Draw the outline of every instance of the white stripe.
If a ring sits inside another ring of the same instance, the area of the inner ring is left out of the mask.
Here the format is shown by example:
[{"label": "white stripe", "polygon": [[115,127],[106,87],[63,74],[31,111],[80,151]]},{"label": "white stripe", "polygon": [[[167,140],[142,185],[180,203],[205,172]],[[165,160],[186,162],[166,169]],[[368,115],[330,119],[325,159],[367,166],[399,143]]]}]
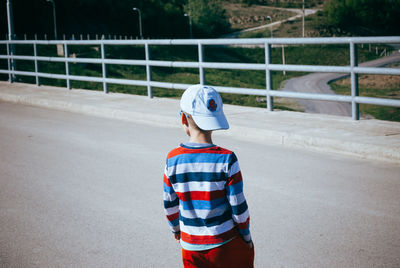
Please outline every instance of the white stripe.
[{"label": "white stripe", "polygon": [[208,191],[223,190],[225,187],[225,181],[212,182],[204,181],[202,182],[195,182],[177,183],[173,184],[173,188],[175,192],[179,192],[200,191]]},{"label": "white stripe", "polygon": [[227,196],[229,203],[233,206],[237,206],[237,205],[242,203],[246,200],[245,199],[243,192],[240,193],[236,195],[229,195]]},{"label": "white stripe", "polygon": [[183,217],[192,219],[195,218],[201,218],[203,219],[210,218],[222,215],[224,213],[225,213],[228,208],[228,204],[223,204],[223,205],[219,207],[212,210],[201,210],[197,209],[195,210],[185,210],[181,208],[180,209],[180,213]]},{"label": "white stripe", "polygon": [[176,232],[180,230],[180,228],[179,224],[175,226],[170,226],[172,231]]},{"label": "white stripe", "polygon": [[165,209],[164,207],[165,214],[167,215],[171,215],[176,213],[179,212],[179,206],[177,206],[169,208]]},{"label": "white stripe", "polygon": [[243,239],[246,241],[250,241],[251,239],[251,235],[249,234],[250,235],[243,236]]},{"label": "white stripe", "polygon": [[239,172],[240,170],[239,164],[237,160],[234,164],[232,164],[231,168],[230,168],[228,176],[230,177]]},{"label": "white stripe", "polygon": [[175,174],[179,174],[191,172],[219,172],[228,173],[228,164],[226,163],[184,163],[169,167],[166,172],[167,176],[169,177]]},{"label": "white stripe", "polygon": [[247,210],[241,214],[237,216],[236,215],[232,215],[232,217],[237,224],[246,222],[246,220],[247,220],[249,216],[249,212],[247,208]]},{"label": "white stripe", "polygon": [[184,223],[180,221],[181,230],[186,233],[190,234],[191,235],[213,235],[213,236],[221,234],[228,231],[234,227],[234,224],[232,220],[228,220],[220,225],[210,227],[206,227],[188,226],[182,224]]},{"label": "white stripe", "polygon": [[163,200],[166,201],[173,201],[178,198],[177,194],[175,192],[171,194],[164,192],[163,193]]}]

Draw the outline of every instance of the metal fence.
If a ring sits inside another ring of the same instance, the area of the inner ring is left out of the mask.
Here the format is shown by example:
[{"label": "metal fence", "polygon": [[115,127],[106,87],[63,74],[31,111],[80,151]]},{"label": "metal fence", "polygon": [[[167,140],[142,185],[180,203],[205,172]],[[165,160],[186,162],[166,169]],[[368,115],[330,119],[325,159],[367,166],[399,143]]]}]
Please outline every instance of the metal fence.
[{"label": "metal fence", "polygon": [[[359,104],[369,104],[400,107],[400,100],[358,96],[358,74],[369,74],[400,75],[400,69],[396,68],[372,67],[358,67],[358,44],[387,44],[400,43],[400,37],[351,37],[349,38],[276,38],[242,39],[160,40],[95,40],[73,41],[45,41],[41,40],[21,41],[14,40],[8,41],[0,41],[0,44],[7,45],[7,55],[0,55],[0,59],[5,59],[8,63],[8,70],[0,70],[0,74],[9,74],[9,82],[13,82],[13,76],[18,75],[36,77],[36,86],[40,85],[39,78],[66,79],[67,88],[71,89],[70,82],[71,80],[103,83],[103,92],[108,93],[107,83],[140,86],[147,87],[148,95],[152,99],[152,87],[182,90],[188,88],[188,84],[153,81],[151,74],[151,67],[170,67],[197,68],[199,72],[199,84],[206,84],[205,69],[225,69],[258,70],[265,71],[266,78],[265,89],[214,86],[219,92],[252,95],[265,96],[267,101],[267,111],[273,111],[273,97],[344,102],[351,103],[352,109],[352,119],[359,120]],[[306,93],[272,90],[272,71],[328,72],[349,74],[351,78],[351,95],[341,95]],[[350,66],[329,66],[278,64],[271,64],[271,49],[273,45],[311,45],[344,44],[349,45],[350,57]],[[204,47],[214,45],[243,45],[263,47],[265,51],[265,63],[241,63],[205,62]],[[180,61],[168,61],[152,60],[150,54],[150,47],[156,45],[185,45],[198,46],[198,61],[194,62]],[[134,80],[111,78],[107,77],[106,65],[112,64],[146,66],[146,80]],[[111,59],[106,58],[105,45],[139,45],[144,46],[145,60]],[[94,77],[70,75],[69,63],[93,63],[102,65],[102,77]],[[101,58],[71,58],[68,52],[69,45],[93,45],[100,46]],[[65,74],[58,74],[39,72],[38,61],[51,62],[65,62]],[[37,56],[37,45],[58,45],[63,47],[64,57]],[[34,61],[35,72],[17,71],[14,64],[15,60],[27,60]],[[15,55],[13,47],[18,44],[29,44],[33,46],[34,56],[23,55]]]}]

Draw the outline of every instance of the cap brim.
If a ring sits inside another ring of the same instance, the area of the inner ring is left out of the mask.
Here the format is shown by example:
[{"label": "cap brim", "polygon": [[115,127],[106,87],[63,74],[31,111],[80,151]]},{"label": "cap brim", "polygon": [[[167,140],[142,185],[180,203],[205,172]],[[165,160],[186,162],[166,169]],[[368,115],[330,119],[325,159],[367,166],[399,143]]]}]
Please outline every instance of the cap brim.
[{"label": "cap brim", "polygon": [[192,115],[193,119],[199,128],[203,130],[212,130],[229,129],[229,124],[224,114],[217,116],[209,116],[211,117],[205,116],[200,116]]}]

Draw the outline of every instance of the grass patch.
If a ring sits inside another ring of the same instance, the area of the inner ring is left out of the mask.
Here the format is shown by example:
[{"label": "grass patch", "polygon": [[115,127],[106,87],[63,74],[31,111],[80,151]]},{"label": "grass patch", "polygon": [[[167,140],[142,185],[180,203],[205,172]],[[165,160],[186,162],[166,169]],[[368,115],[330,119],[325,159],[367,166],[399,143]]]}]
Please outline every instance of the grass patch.
[{"label": "grass patch", "polygon": [[106,58],[117,59],[129,59],[144,60],[145,58],[145,50],[144,45],[123,45],[119,46],[111,45],[105,45]]},{"label": "grass patch", "polygon": [[[60,79],[41,78],[40,78],[40,84],[43,85],[59,87],[66,87],[66,80]],[[24,81],[23,81],[24,83],[26,82]],[[21,82],[20,80],[19,82]]]},{"label": "grass patch", "polygon": [[[39,61],[38,64],[38,71],[40,72],[56,74],[65,74],[65,63],[59,62],[51,62]],[[23,67],[17,64],[17,68],[18,70]],[[34,70],[33,68],[32,72]]]},{"label": "grass patch", "polygon": [[89,45],[91,46],[85,45],[69,45],[68,48],[68,52],[71,57],[84,58],[101,58],[101,54],[100,47],[99,45]]},{"label": "grass patch", "polygon": [[17,81],[23,81],[23,83],[34,84],[36,83],[36,78],[32,76],[28,76],[16,75],[15,77]]},{"label": "grass patch", "polygon": [[150,57],[152,60],[173,61],[193,61],[197,62],[198,60],[198,48],[197,46],[181,45],[180,46],[176,45],[166,46],[168,45],[152,45],[154,46],[149,46],[150,53]]},{"label": "grass patch", "polygon": [[16,60],[16,65],[19,66],[18,71],[21,71],[34,72],[35,70],[34,62],[33,61],[23,60]]},{"label": "grass patch", "polygon": [[243,70],[228,70],[206,69],[205,74],[206,72],[206,83],[212,85],[218,86],[237,87],[251,88],[260,89],[265,89],[265,71],[259,71],[253,70],[255,71]]},{"label": "grass patch", "polygon": [[71,88],[82,89],[82,88],[85,89],[99,91],[103,91],[103,84],[98,82],[94,82],[78,81],[71,80],[70,83]]},{"label": "grass patch", "polygon": [[34,52],[33,45],[25,44],[14,44],[14,48],[15,48],[16,55],[33,56],[34,54]]},{"label": "grass patch", "polygon": [[126,79],[137,80],[146,80],[146,67],[142,66],[119,65],[114,65],[110,64],[106,65],[107,75],[108,78]]},{"label": "grass patch", "polygon": [[40,56],[57,57],[59,57],[57,53],[57,46],[55,45],[37,45],[37,55]]},{"label": "grass patch", "polygon": [[73,64],[69,64],[69,71],[70,75],[82,76],[97,77],[102,77],[102,65],[100,64],[72,63]]},{"label": "grass patch", "polygon": [[5,74],[0,74],[0,81],[8,81],[9,80],[9,76]]},{"label": "grass patch", "polygon": [[199,79],[198,71],[197,69],[189,68],[181,68],[159,67],[153,67],[151,68],[152,72],[152,80],[156,81],[174,83],[194,84],[198,83]]},{"label": "grass patch", "polygon": [[[359,95],[361,96],[383,98],[400,99],[400,76],[388,75],[363,75],[359,77]],[[360,112],[364,115],[370,115],[377,119],[383,120],[400,121],[400,108],[374,105],[370,105],[360,104]],[[351,95],[351,90],[350,79],[348,78],[330,84],[331,88],[338,94],[345,95]],[[400,67],[398,65],[393,67]]]},{"label": "grass patch", "polygon": [[145,87],[135,86],[127,85],[111,84],[107,84],[108,91],[114,93],[135,94],[133,95],[147,95],[147,88]]}]

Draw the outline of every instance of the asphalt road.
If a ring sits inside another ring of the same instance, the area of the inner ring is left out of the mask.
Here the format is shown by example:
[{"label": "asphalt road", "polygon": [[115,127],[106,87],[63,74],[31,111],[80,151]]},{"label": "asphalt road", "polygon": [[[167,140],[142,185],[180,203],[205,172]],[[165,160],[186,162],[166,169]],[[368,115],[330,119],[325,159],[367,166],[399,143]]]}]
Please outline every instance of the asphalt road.
[{"label": "asphalt road", "polygon": [[[327,94],[336,94],[329,85],[330,82],[336,80],[346,77],[346,74],[330,73],[314,73],[295,78],[289,79],[280,90],[287,91],[312,93]],[[347,103],[323,101],[305,100],[297,100],[296,102],[300,104],[304,109],[305,112],[312,113],[316,113],[346,116],[351,116],[351,104]],[[360,66],[367,67],[371,67],[384,66],[393,63],[400,62],[400,54],[398,50],[391,55],[367,62],[361,63]],[[397,49],[398,45],[393,46]]]},{"label": "asphalt road", "polygon": [[[154,127],[40,108],[0,102],[0,267],[181,267],[180,249],[169,231],[162,209],[162,173],[167,151],[186,139],[184,132],[177,129]],[[386,163],[351,159],[340,155],[316,153],[235,140],[218,136],[213,142],[234,150],[238,155],[245,181],[245,189],[251,216],[251,229],[255,244],[256,267],[400,267],[400,166]]]}]

